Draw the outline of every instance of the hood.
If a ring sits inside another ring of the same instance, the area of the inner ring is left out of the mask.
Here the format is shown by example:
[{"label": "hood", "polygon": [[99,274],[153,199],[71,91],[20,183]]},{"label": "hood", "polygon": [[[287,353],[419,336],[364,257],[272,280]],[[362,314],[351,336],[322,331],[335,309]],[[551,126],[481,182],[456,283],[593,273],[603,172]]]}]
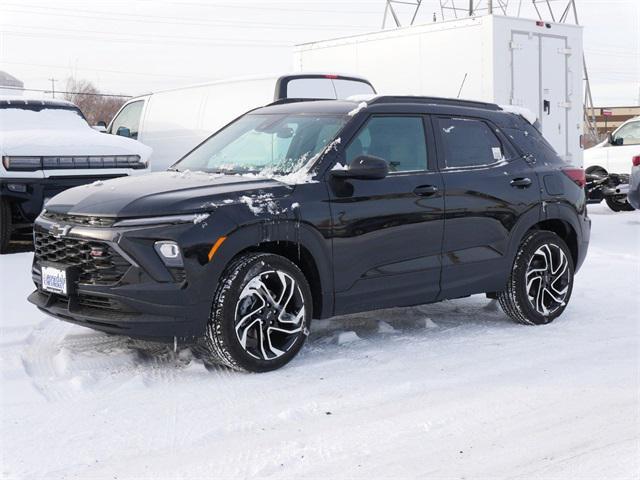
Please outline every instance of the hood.
[{"label": "hood", "polygon": [[52,198],[45,206],[48,211],[71,215],[83,215],[124,218],[150,217],[210,211],[212,207],[239,200],[240,197],[257,191],[272,194],[279,199],[289,195],[293,188],[273,179],[235,175],[221,175],[198,172],[157,172],[138,176],[124,177],[69,189]]},{"label": "hood", "polygon": [[104,156],[115,155],[139,155],[143,160],[147,160],[153,152],[151,148],[135,140],[118,136],[101,133],[87,126],[86,128],[66,129],[24,129],[9,131],[0,131],[0,149],[3,155],[12,156],[83,156],[100,155]]}]

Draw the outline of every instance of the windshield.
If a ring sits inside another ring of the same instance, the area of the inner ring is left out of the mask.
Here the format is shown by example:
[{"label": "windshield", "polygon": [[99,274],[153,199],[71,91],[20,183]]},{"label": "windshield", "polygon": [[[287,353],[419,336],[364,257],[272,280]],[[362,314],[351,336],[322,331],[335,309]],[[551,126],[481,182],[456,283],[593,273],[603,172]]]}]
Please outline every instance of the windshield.
[{"label": "windshield", "polygon": [[15,106],[17,107],[6,107],[0,108],[0,131],[30,130],[43,129],[85,129],[89,126],[76,108],[62,108],[56,107],[50,108],[44,107],[34,108]]},{"label": "windshield", "polygon": [[296,171],[318,154],[330,142],[345,123],[346,118],[342,116],[311,114],[300,115],[288,114],[250,114],[242,117],[210,138],[175,165],[172,169],[181,171],[188,170],[221,173],[256,173],[285,175]]}]

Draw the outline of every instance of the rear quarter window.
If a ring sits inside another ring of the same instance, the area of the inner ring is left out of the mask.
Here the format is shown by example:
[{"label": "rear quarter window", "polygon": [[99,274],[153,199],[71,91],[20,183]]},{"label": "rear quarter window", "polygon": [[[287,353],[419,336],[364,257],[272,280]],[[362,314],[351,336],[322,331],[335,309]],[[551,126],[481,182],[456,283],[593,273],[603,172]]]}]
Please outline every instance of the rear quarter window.
[{"label": "rear quarter window", "polygon": [[539,161],[550,163],[564,163],[557,153],[549,143],[536,128],[524,119],[520,119],[520,121],[515,125],[504,128],[502,130],[523,154],[531,154]]},{"label": "rear quarter window", "polygon": [[436,123],[444,151],[445,164],[447,168],[453,168],[474,167],[494,164],[505,158],[505,150],[501,141],[488,124],[482,120],[469,118],[437,118]]}]

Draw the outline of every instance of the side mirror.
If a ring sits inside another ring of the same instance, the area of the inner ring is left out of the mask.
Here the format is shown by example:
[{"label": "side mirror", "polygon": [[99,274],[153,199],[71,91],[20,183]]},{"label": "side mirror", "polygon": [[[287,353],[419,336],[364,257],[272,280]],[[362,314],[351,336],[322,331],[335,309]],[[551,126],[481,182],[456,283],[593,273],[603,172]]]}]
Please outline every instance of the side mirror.
[{"label": "side mirror", "polygon": [[332,170],[331,174],[335,177],[357,179],[382,179],[386,177],[388,173],[388,163],[383,159],[378,157],[366,155],[363,155],[356,158],[351,164],[348,169],[342,170]]},{"label": "side mirror", "polygon": [[623,138],[619,138],[615,137],[614,138],[610,131],[607,134],[607,139],[608,143],[614,146],[619,146],[623,145]]},{"label": "side mirror", "polygon": [[105,121],[98,121],[96,124],[97,127],[102,127],[106,130],[107,125]]},{"label": "side mirror", "polygon": [[131,133],[129,128],[123,126],[119,126],[116,132],[116,136],[117,135],[129,138],[131,137]]}]

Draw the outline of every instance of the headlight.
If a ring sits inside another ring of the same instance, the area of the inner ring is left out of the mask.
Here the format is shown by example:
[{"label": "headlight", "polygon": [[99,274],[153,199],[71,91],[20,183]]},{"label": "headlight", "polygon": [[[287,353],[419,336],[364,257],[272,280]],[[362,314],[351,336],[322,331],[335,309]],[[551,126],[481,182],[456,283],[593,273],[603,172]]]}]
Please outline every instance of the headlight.
[{"label": "headlight", "polygon": [[6,170],[23,171],[34,171],[42,169],[42,161],[41,157],[17,157],[3,156],[3,165]]},{"label": "headlight", "polygon": [[51,156],[37,157],[15,156],[6,156],[2,159],[5,170],[22,171],[35,171],[43,169],[76,169],[99,168],[120,168],[143,169],[147,167],[147,162],[142,160],[139,155],[119,155],[115,156]]}]

